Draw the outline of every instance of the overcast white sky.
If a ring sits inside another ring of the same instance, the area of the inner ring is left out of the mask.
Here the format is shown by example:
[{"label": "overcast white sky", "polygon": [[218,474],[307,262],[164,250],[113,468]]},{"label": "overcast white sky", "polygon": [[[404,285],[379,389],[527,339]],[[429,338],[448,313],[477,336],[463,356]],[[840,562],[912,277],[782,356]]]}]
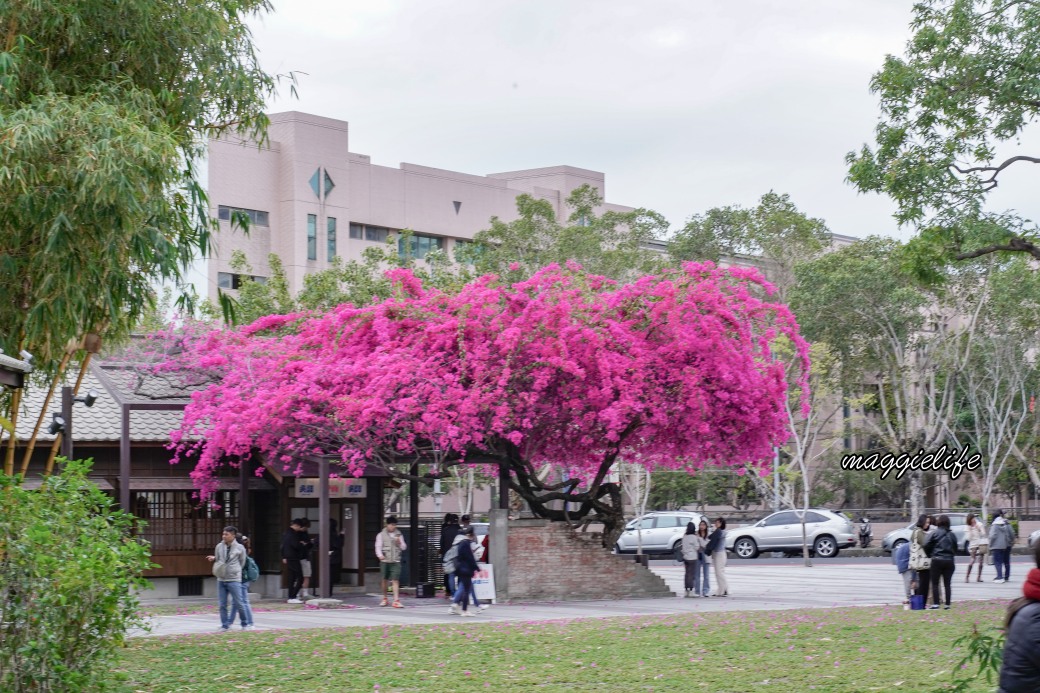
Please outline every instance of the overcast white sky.
[{"label": "overcast white sky", "polygon": [[769,189],[789,193],[803,212],[825,219],[833,232],[857,236],[876,234],[906,236],[890,217],[893,207],[884,197],[860,195],[845,182],[844,154],[870,140],[879,111],[867,84],[887,53],[901,53],[907,37],[912,0],[275,0],[275,12],[254,28],[265,69],[275,72],[300,71],[299,100],[291,100],[286,88],[271,110],[299,110],[350,121],[351,151],[371,155],[374,163],[392,166],[407,162],[478,174],[565,163],[606,173],[608,201],[660,210],[676,228],[691,214],[730,204],[752,205]]}]

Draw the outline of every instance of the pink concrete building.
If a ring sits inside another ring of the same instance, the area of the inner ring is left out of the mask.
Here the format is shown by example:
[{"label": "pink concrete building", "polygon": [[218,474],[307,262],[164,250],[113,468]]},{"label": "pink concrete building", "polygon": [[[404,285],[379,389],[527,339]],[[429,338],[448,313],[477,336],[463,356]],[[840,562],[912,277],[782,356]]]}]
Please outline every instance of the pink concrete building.
[{"label": "pink concrete building", "polygon": [[[275,253],[283,261],[292,293],[301,290],[305,274],[329,267],[330,258],[359,259],[365,247],[394,240],[397,231],[407,228],[415,233],[410,252],[419,259],[432,249],[442,249],[451,257],[456,245],[488,226],[492,215],[508,221],[516,217],[515,197],[524,192],[553,203],[559,219],[567,218],[566,199],[575,188],[591,184],[605,198],[605,174],[565,165],[484,175],[474,175],[405,163],[396,168],[372,164],[369,156],[349,151],[348,122],[297,112],[272,114],[268,143],[263,146],[230,137],[209,142],[207,181],[212,214],[221,220],[212,255],[201,267],[199,294],[215,299],[218,287],[224,290],[237,288],[239,279],[228,264],[234,250],[243,250],[256,277],[269,277],[268,254]],[[231,228],[231,217],[236,209],[250,216],[251,228],[248,236]],[[605,203],[603,210],[629,211],[629,207]]]}]

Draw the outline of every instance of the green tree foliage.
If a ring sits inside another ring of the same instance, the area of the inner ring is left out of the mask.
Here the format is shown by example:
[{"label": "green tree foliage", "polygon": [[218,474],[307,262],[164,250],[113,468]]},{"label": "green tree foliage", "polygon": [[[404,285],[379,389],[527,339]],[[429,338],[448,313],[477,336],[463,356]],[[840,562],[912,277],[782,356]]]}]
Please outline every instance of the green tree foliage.
[{"label": "green tree foliage", "polygon": [[[932,309],[938,307],[937,296],[927,292],[900,268],[900,245],[893,240],[873,237],[839,249],[796,267],[797,282],[790,294],[791,305],[808,340],[825,342],[836,359],[832,371],[854,406],[855,426],[882,450],[900,452],[921,447],[932,448],[945,439],[952,410],[954,390],[945,386],[947,348],[957,339],[947,331],[924,332],[944,322]],[[924,503],[921,472],[911,472],[911,498],[914,512]]]},{"label": "green tree foliage", "polygon": [[213,225],[196,167],[207,138],[231,130],[262,140],[267,123],[262,108],[276,81],[258,65],[246,21],[271,9],[267,0],[216,0],[212,2],[163,3],[150,0],[8,0],[0,3],[0,292],[0,348],[11,354],[28,347],[44,371],[60,360],[68,342],[90,331],[117,338],[126,334],[154,300],[151,286],[161,278],[176,284],[194,256],[207,253]]},{"label": "green tree foliage", "polygon": [[718,263],[723,258],[753,258],[768,280],[776,286],[783,301],[794,282],[794,270],[796,265],[819,255],[831,244],[831,234],[823,220],[810,217],[798,210],[788,194],[779,194],[771,191],[761,197],[758,205],[752,209],[744,209],[738,206],[714,208],[703,214],[692,216],[684,227],[674,236],[668,252],[675,261],[708,260]]},{"label": "green tree foliage", "polygon": [[476,275],[496,274],[511,280],[527,277],[548,264],[574,261],[582,265],[588,272],[623,281],[660,269],[664,257],[653,247],[667,232],[667,221],[656,212],[640,209],[629,212],[605,211],[597,216],[596,209],[604,203],[598,191],[587,184],[574,190],[566,201],[570,212],[566,225],[559,222],[551,202],[523,194],[517,197],[518,219],[507,222],[493,216],[489,228],[476,233],[472,243],[463,245],[454,258],[471,268]]},{"label": "green tree foliage", "polygon": [[936,280],[935,267],[955,259],[965,259],[999,251],[1018,251],[1040,258],[1040,239],[1036,225],[1013,214],[987,211],[984,203],[1007,171],[1040,162],[1040,158],[1024,150],[1020,139],[1040,113],[1040,3],[1020,0],[921,0],[915,4],[911,28],[914,32],[903,57],[887,56],[883,69],[872,78],[871,89],[880,96],[881,118],[877,127],[875,144],[848,154],[849,180],[861,190],[887,194],[898,204],[897,221],[917,226],[921,232],[909,250],[918,270]]},{"label": "green tree foliage", "polygon": [[143,626],[135,591],[147,586],[140,574],[151,566],[148,546],[134,538],[133,516],[115,509],[112,499],[87,480],[89,462],[69,462],[60,475],[50,476],[39,490],[27,490],[14,484],[12,477],[0,477],[0,493],[5,511],[0,515],[0,647],[0,689],[14,693],[25,691],[58,693],[108,690],[115,685],[112,669],[128,629]]},{"label": "green tree foliage", "polygon": [[743,479],[728,470],[702,469],[695,475],[681,471],[661,470],[652,472],[650,490],[647,507],[657,510],[676,510],[688,505],[704,506],[728,504],[732,490],[740,495],[739,488]]}]

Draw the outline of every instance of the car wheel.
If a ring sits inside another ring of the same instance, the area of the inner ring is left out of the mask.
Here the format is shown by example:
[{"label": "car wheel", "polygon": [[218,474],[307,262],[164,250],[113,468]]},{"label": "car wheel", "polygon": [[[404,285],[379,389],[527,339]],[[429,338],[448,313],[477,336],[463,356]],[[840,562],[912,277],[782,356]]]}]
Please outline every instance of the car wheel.
[{"label": "car wheel", "polygon": [[891,551],[894,552],[898,549],[904,544],[908,543],[907,540],[901,539],[895,541],[892,546]]},{"label": "car wheel", "polygon": [[831,536],[819,536],[814,543],[813,548],[816,555],[822,558],[831,558],[837,555],[838,549],[836,542]]},{"label": "car wheel", "polygon": [[734,544],[733,551],[739,558],[746,559],[751,559],[756,558],[758,554],[758,550],[756,542],[751,537],[740,537]]},{"label": "car wheel", "polygon": [[675,542],[672,548],[672,552],[674,559],[678,562],[683,562],[682,548],[681,540]]}]

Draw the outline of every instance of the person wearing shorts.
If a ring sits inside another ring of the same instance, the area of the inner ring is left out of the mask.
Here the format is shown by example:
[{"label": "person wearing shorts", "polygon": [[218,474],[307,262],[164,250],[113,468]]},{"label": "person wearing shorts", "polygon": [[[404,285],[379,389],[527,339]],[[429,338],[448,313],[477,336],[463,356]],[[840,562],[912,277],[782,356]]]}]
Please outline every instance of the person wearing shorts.
[{"label": "person wearing shorts", "polygon": [[386,528],[378,534],[375,541],[375,552],[380,562],[382,597],[380,606],[388,606],[387,587],[389,582],[392,589],[393,595],[392,607],[397,608],[402,608],[399,598],[399,583],[401,571],[401,556],[406,547],[403,536],[397,528],[397,517],[391,516],[386,519]]}]

